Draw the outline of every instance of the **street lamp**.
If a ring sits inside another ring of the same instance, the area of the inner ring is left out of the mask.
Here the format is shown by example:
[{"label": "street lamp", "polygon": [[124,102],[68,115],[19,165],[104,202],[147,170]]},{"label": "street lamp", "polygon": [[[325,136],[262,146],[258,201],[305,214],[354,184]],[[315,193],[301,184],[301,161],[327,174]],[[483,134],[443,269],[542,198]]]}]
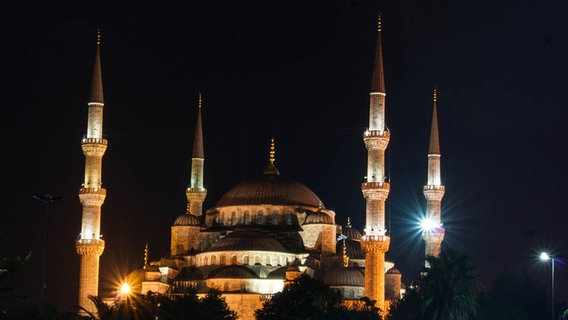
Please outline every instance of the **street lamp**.
[{"label": "street lamp", "polygon": [[554,289],[555,281],[554,279],[555,275],[555,257],[551,256],[546,252],[542,252],[539,257],[542,261],[546,261],[550,260],[551,262],[551,302],[552,320],[556,319],[555,318],[555,297],[554,299],[555,287]]},{"label": "street lamp", "polygon": [[44,235],[43,252],[42,275],[42,282],[40,294],[42,302],[43,301],[45,292],[46,284],[46,271],[47,249],[48,227],[48,220],[50,205],[57,201],[63,200],[63,197],[57,196],[53,194],[46,194],[45,196],[33,195],[33,198],[42,202],[46,204],[46,207],[44,223]]}]

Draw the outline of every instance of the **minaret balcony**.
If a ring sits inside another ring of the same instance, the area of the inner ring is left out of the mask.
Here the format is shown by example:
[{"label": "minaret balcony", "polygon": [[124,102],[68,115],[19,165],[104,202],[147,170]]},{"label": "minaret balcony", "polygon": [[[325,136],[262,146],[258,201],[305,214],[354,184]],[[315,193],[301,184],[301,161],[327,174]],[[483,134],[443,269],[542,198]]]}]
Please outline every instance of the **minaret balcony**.
[{"label": "minaret balcony", "polygon": [[363,190],[372,189],[383,189],[390,190],[390,184],[386,182],[365,182],[363,183],[362,184],[362,188]]},{"label": "minaret balcony", "polygon": [[93,254],[100,255],[103,253],[105,246],[105,242],[104,240],[96,239],[78,239],[76,242],[76,249],[78,254],[81,255],[91,255]]},{"label": "minaret balcony", "polygon": [[365,130],[364,136],[365,138],[374,137],[378,137],[390,139],[390,132],[386,130],[367,130],[366,132]]},{"label": "minaret balcony", "polygon": [[106,139],[102,138],[83,138],[81,142],[83,144],[99,144],[108,145],[108,141]]},{"label": "minaret balcony", "polygon": [[441,185],[425,185],[423,189],[425,190],[423,191],[430,190],[434,190],[445,191],[445,186]]},{"label": "minaret balcony", "polygon": [[80,188],[79,193],[80,194],[95,194],[99,195],[106,196],[106,189],[102,188]]}]

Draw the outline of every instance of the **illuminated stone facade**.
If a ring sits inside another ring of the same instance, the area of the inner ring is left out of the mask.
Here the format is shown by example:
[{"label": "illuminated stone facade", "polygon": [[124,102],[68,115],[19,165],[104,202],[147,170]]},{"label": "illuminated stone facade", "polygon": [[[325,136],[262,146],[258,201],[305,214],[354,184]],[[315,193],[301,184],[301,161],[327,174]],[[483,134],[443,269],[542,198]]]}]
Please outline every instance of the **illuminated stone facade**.
[{"label": "illuminated stone facade", "polygon": [[82,218],[81,231],[76,242],[76,250],[80,257],[80,271],[78,304],[90,312],[97,311],[88,296],[98,296],[99,274],[99,258],[104,251],[105,243],[102,239],[102,235],[100,231],[101,209],[106,196],[106,191],[102,186],[102,158],[107,148],[107,140],[103,138],[103,109],[104,103],[103,99],[102,80],[100,57],[100,32],[97,36],[97,45],[93,76],[90,101],[88,105],[88,113],[87,134],[82,140],[81,146],[85,157],[85,171],[83,184],[79,191],[79,198],[82,205]]}]

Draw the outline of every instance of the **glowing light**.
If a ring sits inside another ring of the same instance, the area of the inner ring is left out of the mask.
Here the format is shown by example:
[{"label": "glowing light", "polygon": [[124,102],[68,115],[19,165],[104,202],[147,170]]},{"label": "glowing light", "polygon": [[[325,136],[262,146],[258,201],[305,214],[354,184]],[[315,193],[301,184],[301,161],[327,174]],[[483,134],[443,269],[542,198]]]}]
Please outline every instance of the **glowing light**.
[{"label": "glowing light", "polygon": [[548,253],[544,252],[541,252],[540,256],[539,256],[541,260],[546,261],[551,259],[551,258]]},{"label": "glowing light", "polygon": [[422,231],[426,231],[429,232],[433,231],[438,228],[439,228],[439,224],[438,226],[432,219],[427,218],[423,218],[420,223],[420,227]]},{"label": "glowing light", "polygon": [[120,294],[126,296],[130,294],[131,292],[131,286],[129,284],[125,283],[123,283],[120,288]]}]

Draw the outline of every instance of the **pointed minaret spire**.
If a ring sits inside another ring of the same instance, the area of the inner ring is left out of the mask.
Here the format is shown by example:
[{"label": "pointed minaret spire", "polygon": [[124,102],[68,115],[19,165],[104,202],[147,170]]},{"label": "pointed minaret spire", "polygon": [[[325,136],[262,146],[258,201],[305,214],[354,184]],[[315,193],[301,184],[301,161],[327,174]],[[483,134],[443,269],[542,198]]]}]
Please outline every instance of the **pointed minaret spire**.
[{"label": "pointed minaret spire", "polygon": [[362,185],[362,192],[366,202],[366,209],[365,234],[361,240],[361,247],[365,253],[365,295],[371,299],[376,301],[379,308],[385,310],[385,276],[384,272],[385,260],[385,254],[388,250],[390,243],[390,238],[387,234],[385,222],[385,206],[390,190],[390,186],[385,177],[386,170],[385,151],[390,140],[390,133],[387,128],[385,114],[386,97],[381,38],[382,25],[381,16],[378,17],[377,40],[371,85],[369,115],[369,128],[364,134],[364,141],[367,151],[367,171],[366,180]]},{"label": "pointed minaret spire", "polygon": [[440,154],[439,136],[438,132],[437,109],[437,90],[438,89],[434,88],[433,95],[433,112],[432,116],[431,129],[429,149],[429,154]]},{"label": "pointed minaret spire", "polygon": [[202,120],[201,112],[202,108],[202,95],[200,91],[198,101],[198,112],[195,130],[192,158],[199,158],[204,159],[203,143]]},{"label": "pointed minaret spire", "polygon": [[90,103],[104,103],[103,94],[102,77],[100,57],[101,35],[100,29],[97,28],[97,43],[96,41],[97,46],[94,65],[91,92]]},{"label": "pointed minaret spire", "polygon": [[204,171],[204,159],[203,142],[202,119],[201,115],[202,107],[202,94],[199,92],[197,118],[195,128],[195,133],[193,146],[190,185],[186,191],[186,195],[188,202],[188,208],[187,213],[190,213],[196,216],[202,215],[202,211],[203,203],[207,195],[207,191],[204,187],[203,181]]},{"label": "pointed minaret spire", "polygon": [[350,222],[350,217],[347,217],[347,223],[346,227],[348,228],[352,228],[351,221]]},{"label": "pointed minaret spire", "polygon": [[266,175],[279,175],[279,171],[275,166],[275,142],[274,137],[272,137],[269,152],[269,165],[264,169],[263,174]]},{"label": "pointed minaret spire", "polygon": [[[428,155],[428,170],[427,185],[424,186],[423,191],[425,197],[427,201],[427,206],[423,232],[423,238],[426,244],[425,253],[426,256],[433,256],[437,257],[441,251],[441,244],[444,238],[445,231],[441,219],[441,202],[445,192],[445,188],[441,182],[441,157],[439,139],[437,113],[437,89],[434,87],[433,100],[433,108],[431,128]],[[429,267],[427,263],[425,267]]]},{"label": "pointed minaret spire", "polygon": [[148,263],[149,257],[148,259],[149,253],[148,243],[147,241],[145,246],[144,253],[144,264],[143,269],[147,269],[148,265]]},{"label": "pointed minaret spire", "polygon": [[386,93],[385,89],[384,72],[383,64],[382,47],[381,37],[382,27],[382,18],[380,13],[378,17],[377,30],[377,38],[374,64],[372,77],[371,88],[371,92],[377,92]]},{"label": "pointed minaret spire", "polygon": [[79,198],[82,205],[82,217],[81,232],[76,243],[76,251],[81,256],[79,287],[79,305],[93,313],[96,309],[89,296],[98,296],[99,274],[99,257],[103,253],[105,245],[100,229],[101,223],[101,209],[106,196],[106,190],[102,186],[102,159],[107,147],[108,142],[103,137],[103,106],[104,108],[100,52],[100,31],[97,29],[97,43],[90,100],[88,104],[87,132],[81,143],[82,150],[85,157],[85,168],[83,184],[79,191]]}]

